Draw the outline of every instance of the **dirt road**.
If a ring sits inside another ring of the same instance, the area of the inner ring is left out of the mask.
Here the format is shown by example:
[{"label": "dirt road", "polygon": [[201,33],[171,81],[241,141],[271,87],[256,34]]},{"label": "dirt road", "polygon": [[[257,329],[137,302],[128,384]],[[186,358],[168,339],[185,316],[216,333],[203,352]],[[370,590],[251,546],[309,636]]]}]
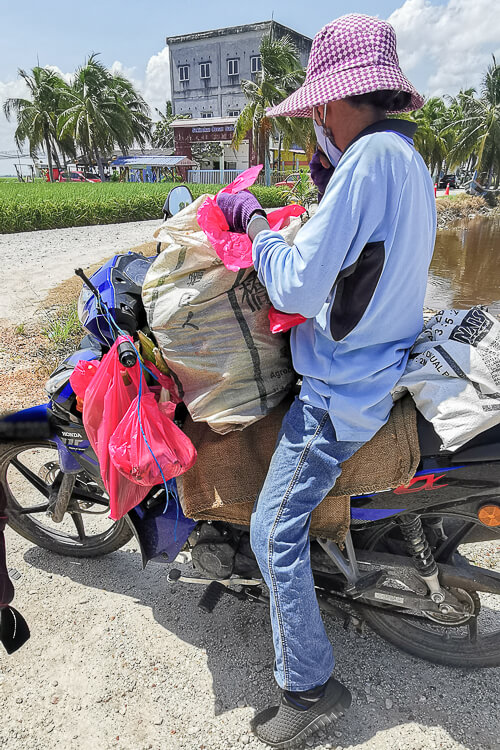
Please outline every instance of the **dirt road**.
[{"label": "dirt road", "polygon": [[0,319],[8,320],[17,324],[28,320],[49,290],[72,275],[76,266],[85,267],[112,255],[114,251],[130,248],[152,240],[152,234],[162,221],[153,220],[100,226],[79,227],[10,234],[0,234]]}]

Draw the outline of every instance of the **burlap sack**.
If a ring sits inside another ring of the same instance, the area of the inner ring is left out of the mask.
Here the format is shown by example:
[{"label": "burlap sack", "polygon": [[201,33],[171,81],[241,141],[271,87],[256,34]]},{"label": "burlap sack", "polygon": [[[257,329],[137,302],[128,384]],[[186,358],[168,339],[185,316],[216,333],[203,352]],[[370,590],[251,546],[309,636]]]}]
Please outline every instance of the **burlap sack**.
[{"label": "burlap sack", "polygon": [[[188,420],[184,429],[198,450],[198,459],[193,468],[177,480],[184,513],[191,518],[221,520],[245,525],[249,524],[252,508],[264,481],[283,417],[291,403],[288,398],[265,419],[243,431],[224,436],[216,435],[205,425]],[[411,398],[407,397],[396,403],[387,424],[345,464],[334,489],[313,512],[311,522],[311,534],[342,542],[350,523],[350,496],[369,493],[407,484],[416,471],[420,458],[415,408]]]},{"label": "burlap sack", "polygon": [[[150,326],[167,363],[177,378],[182,396],[194,421],[206,421],[213,430],[222,434],[235,429],[242,429],[265,416],[284,398],[294,378],[288,345],[283,335],[270,334],[268,315],[270,304],[266,290],[260,283],[253,267],[236,273],[225,268],[197,223],[197,209],[206,196],[202,196],[175,216],[164,223],[154,235],[163,243],[164,248],[147,273],[143,287],[143,300]],[[301,220],[294,219],[282,233],[286,240],[292,242]]]}]

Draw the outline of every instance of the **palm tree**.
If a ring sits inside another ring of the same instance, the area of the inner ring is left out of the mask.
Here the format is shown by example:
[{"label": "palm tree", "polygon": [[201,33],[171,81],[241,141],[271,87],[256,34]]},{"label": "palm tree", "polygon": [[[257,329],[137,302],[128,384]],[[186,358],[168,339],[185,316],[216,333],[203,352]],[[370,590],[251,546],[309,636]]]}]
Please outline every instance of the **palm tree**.
[{"label": "palm tree", "polygon": [[426,100],[422,108],[411,113],[403,119],[410,119],[419,125],[414,137],[415,148],[420,152],[432,176],[439,171],[449,152],[450,144],[445,132],[450,124],[447,118],[447,108],[443,99],[439,97],[433,97]]},{"label": "palm tree", "polygon": [[167,99],[165,106],[165,111],[163,112],[157,108],[155,109],[160,118],[154,125],[151,140],[154,148],[169,149],[174,147],[174,131],[170,124],[176,119],[190,119],[190,115],[184,114],[173,114],[172,102]]},{"label": "palm tree", "polygon": [[102,159],[102,155],[111,152],[116,143],[125,154],[136,140],[142,145],[149,139],[150,129],[149,109],[143,98],[135,90],[131,82],[120,75],[113,75],[97,58],[97,54],[92,54],[83,66],[76,71],[74,82],[64,96],[64,108],[57,121],[57,131],[60,139],[71,135],[90,161],[95,158],[101,179],[105,179]]},{"label": "palm tree", "polygon": [[131,144],[135,140],[142,148],[151,140],[151,120],[149,116],[150,109],[142,96],[138,93],[130,80],[120,74],[114,74],[110,82],[113,89],[121,100],[122,104],[127,110],[130,120],[129,124],[130,130]]},{"label": "palm tree", "polygon": [[241,87],[248,101],[237,120],[231,146],[238,148],[248,132],[252,130],[254,146],[257,153],[259,162],[269,165],[269,141],[272,133],[281,132],[293,142],[300,131],[298,126],[292,122],[292,118],[279,118],[272,120],[266,116],[266,108],[277,104],[302,84],[306,73],[299,62],[297,50],[288,36],[277,39],[267,35],[262,38],[260,52],[262,69],[256,76],[255,81],[241,80]]},{"label": "palm tree", "polygon": [[[27,86],[32,99],[20,98],[8,98],[4,104],[4,113],[9,121],[14,113],[18,121],[15,133],[16,146],[21,149],[24,143],[28,141],[31,158],[35,158],[38,149],[43,146],[47,154],[49,176],[49,180],[53,182],[53,155],[58,161],[57,150],[58,141],[56,127],[58,114],[62,98],[66,94],[68,87],[64,80],[53,70],[37,66],[33,68],[30,74],[20,68],[18,73]],[[62,152],[69,152],[71,148],[70,140],[66,139],[59,143]]]},{"label": "palm tree", "polygon": [[155,109],[160,118],[154,125],[151,141],[155,148],[169,149],[174,147],[174,132],[171,123],[175,118],[172,111],[172,102],[167,99],[165,106],[165,111],[163,112],[157,108]]},{"label": "palm tree", "polygon": [[500,170],[500,66],[493,55],[493,63],[489,65],[482,82],[481,89],[481,94],[478,98],[474,89],[460,92],[456,100],[456,113],[453,123],[460,133],[452,150],[453,156],[466,158],[472,154],[477,156],[476,168],[487,173],[490,177],[495,170],[497,174],[497,181]]}]

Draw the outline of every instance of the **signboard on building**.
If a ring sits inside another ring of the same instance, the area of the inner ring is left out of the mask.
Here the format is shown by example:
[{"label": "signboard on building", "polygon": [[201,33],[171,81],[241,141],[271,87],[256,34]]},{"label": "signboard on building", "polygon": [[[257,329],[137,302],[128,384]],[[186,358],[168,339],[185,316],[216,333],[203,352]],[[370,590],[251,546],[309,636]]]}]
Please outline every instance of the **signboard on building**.
[{"label": "signboard on building", "polygon": [[[192,144],[213,142],[226,144],[226,150],[230,145],[234,135],[236,118],[214,118],[213,123],[207,118],[194,120],[182,119],[174,121],[172,125],[174,132],[175,153],[192,159]],[[243,140],[244,142],[238,152],[243,148],[245,152],[245,162],[252,162],[253,154],[251,132],[249,132]],[[232,163],[237,152],[233,151],[227,157]],[[242,167],[246,168],[247,164]]]},{"label": "signboard on building", "polygon": [[195,142],[206,141],[217,141],[232,140],[234,132],[234,125],[230,124],[228,125],[200,126],[192,127],[186,127],[182,128],[182,139],[185,141]]}]

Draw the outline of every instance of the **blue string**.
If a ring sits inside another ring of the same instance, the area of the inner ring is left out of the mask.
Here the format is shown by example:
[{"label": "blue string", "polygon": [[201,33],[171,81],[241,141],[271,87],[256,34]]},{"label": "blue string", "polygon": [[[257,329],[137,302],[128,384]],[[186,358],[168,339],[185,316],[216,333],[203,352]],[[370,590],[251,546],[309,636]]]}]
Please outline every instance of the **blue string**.
[{"label": "blue string", "polygon": [[[170,493],[163,471],[148,441],[144,431],[140,410],[142,394],[142,383],[145,369],[156,381],[155,375],[143,364],[139,352],[130,336],[119,327],[106,305],[101,299],[98,299],[98,304],[107,320],[111,335],[113,328],[120,334],[126,337],[130,342],[133,348],[136,353],[140,368],[140,380],[139,384],[137,409],[140,431],[146,445],[160,473],[164,485],[166,496],[166,502],[163,511],[163,515],[167,512],[169,503]],[[179,501],[175,494],[176,493],[172,493],[176,504],[176,521],[174,527],[174,541],[177,542],[177,529],[179,518]],[[113,340],[116,340],[116,335]]]}]

